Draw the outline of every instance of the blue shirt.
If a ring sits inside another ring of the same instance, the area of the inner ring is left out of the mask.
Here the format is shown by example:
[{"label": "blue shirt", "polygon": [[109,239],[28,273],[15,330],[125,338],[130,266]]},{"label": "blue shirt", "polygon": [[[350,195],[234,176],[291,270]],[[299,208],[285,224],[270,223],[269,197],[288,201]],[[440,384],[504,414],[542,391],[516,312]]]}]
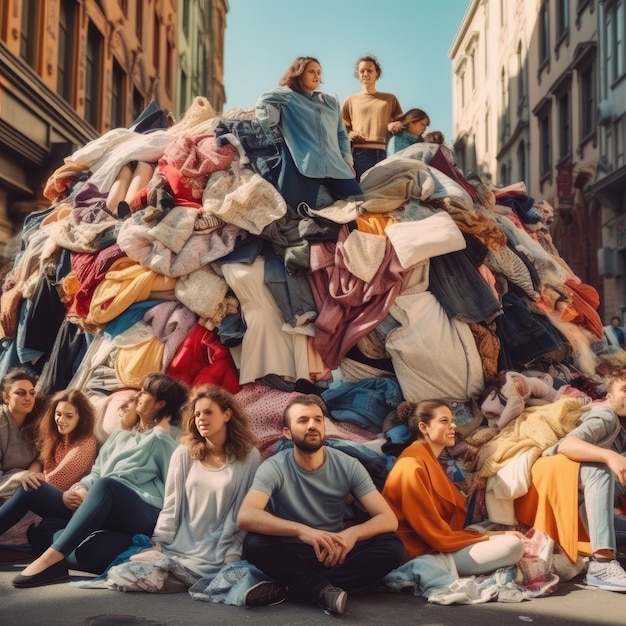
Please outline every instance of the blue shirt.
[{"label": "blue shirt", "polygon": [[404,130],[399,133],[392,135],[387,146],[387,157],[398,152],[403,149],[420,142],[423,142],[423,138],[412,134],[405,130]]},{"label": "blue shirt", "polygon": [[349,167],[353,162],[348,136],[342,119],[339,101],[336,96],[316,91],[311,94],[297,92],[284,85],[261,95],[256,103],[256,116],[262,127],[267,130],[274,126],[279,126],[295,164],[302,175],[312,178],[354,179],[354,173]]}]

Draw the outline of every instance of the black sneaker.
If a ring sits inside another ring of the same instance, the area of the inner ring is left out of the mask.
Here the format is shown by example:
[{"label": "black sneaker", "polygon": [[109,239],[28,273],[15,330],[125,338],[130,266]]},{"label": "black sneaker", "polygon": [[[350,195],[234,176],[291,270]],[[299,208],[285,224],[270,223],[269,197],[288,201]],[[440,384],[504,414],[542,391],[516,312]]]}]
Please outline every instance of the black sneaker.
[{"label": "black sneaker", "polygon": [[275,582],[266,581],[262,581],[249,589],[245,598],[245,606],[267,606],[280,604],[286,600],[287,596],[287,590],[285,586]]},{"label": "black sneaker", "polygon": [[318,604],[327,614],[334,613],[340,615],[344,612],[347,600],[347,593],[342,589],[329,584],[321,590],[318,596]]}]

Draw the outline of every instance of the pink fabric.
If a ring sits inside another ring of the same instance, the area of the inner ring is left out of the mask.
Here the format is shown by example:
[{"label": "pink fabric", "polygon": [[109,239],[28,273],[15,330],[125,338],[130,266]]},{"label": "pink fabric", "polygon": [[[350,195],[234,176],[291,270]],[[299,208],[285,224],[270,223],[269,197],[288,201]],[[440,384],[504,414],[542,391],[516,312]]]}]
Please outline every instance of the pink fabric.
[{"label": "pink fabric", "polygon": [[[283,414],[284,410],[291,400],[301,394],[293,392],[284,392],[256,382],[243,385],[240,392],[236,396],[246,413],[259,450],[263,459],[268,458],[274,446],[283,436]],[[340,424],[326,417],[325,424],[326,438],[346,439],[359,443],[363,443],[372,439],[376,436],[357,427],[349,428],[347,424]]]},{"label": "pink fabric", "polygon": [[385,254],[379,270],[371,282],[366,283],[356,277],[346,269],[343,252],[343,243],[347,238],[350,230],[344,225],[340,232],[337,243],[316,243],[311,245],[311,272],[308,276],[317,309],[319,314],[315,322],[316,331],[314,344],[328,368],[335,369],[346,354],[360,339],[376,327],[386,316],[396,297],[404,287],[410,275],[400,264],[389,240],[387,240]]}]

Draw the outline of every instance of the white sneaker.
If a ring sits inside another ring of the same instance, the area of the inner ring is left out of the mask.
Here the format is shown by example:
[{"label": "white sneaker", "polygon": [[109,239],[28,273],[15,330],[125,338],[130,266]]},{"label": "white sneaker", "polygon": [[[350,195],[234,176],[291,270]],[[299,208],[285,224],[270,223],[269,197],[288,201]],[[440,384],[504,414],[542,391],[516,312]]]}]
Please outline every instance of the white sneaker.
[{"label": "white sneaker", "polygon": [[585,583],[589,586],[611,591],[626,593],[626,572],[617,560],[613,560],[606,562],[599,562],[592,559],[589,563]]}]

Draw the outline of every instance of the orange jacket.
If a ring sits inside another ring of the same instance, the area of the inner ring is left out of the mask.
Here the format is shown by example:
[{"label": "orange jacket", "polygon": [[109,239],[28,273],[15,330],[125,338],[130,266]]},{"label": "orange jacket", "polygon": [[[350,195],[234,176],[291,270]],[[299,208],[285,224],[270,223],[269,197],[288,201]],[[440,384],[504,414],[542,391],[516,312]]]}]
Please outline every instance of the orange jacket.
[{"label": "orange jacket", "polygon": [[466,546],[489,539],[487,535],[471,530],[464,530],[466,513],[464,505],[464,497],[448,478],[428,444],[419,440],[403,451],[388,476],[383,491],[383,495],[395,513],[399,521],[398,534],[404,544],[406,552],[405,559],[409,560],[421,555],[434,552],[453,552]]}]

